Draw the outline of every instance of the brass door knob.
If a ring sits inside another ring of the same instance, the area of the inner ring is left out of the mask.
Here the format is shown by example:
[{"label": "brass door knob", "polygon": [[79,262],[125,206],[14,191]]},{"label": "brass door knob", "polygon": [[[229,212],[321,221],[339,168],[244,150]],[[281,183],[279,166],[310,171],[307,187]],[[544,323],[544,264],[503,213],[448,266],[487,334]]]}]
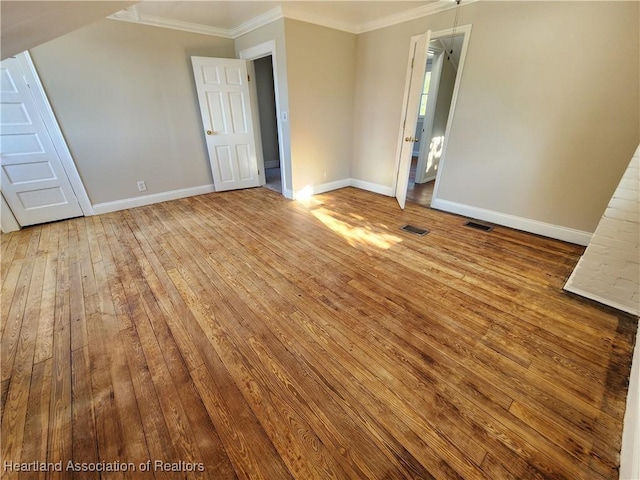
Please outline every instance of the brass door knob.
[{"label": "brass door knob", "polygon": [[213,131],[211,130],[207,130],[206,133],[208,135],[213,135]]}]

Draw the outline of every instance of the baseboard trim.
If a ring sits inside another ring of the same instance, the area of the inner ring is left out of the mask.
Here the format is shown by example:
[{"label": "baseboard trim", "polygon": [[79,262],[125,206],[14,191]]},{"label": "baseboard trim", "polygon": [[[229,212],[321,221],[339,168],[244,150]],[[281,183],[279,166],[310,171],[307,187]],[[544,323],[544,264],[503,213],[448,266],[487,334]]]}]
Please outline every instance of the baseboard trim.
[{"label": "baseboard trim", "polygon": [[352,178],[350,182],[350,186],[371,192],[391,197],[394,195],[392,187],[372,183]]},{"label": "baseboard trim", "polygon": [[584,246],[588,245],[592,237],[592,233],[568,228],[521,217],[511,215],[475,207],[445,200],[434,198],[431,204],[432,208],[469,217],[520,230]]},{"label": "baseboard trim", "polygon": [[102,214],[163,202],[207,193],[211,193],[215,191],[213,184],[175,190],[159,193],[124,199],[115,201],[102,203],[93,205],[94,214]]},{"label": "baseboard trim", "polygon": [[427,183],[436,179],[436,177],[435,175],[427,177],[423,182],[415,182],[421,184]]},{"label": "baseboard trim", "polygon": [[351,185],[350,179],[343,179],[337,181],[316,185],[310,185],[299,190],[295,190],[293,193],[293,199],[303,199],[313,195],[324,193],[338,189],[347,187]]}]

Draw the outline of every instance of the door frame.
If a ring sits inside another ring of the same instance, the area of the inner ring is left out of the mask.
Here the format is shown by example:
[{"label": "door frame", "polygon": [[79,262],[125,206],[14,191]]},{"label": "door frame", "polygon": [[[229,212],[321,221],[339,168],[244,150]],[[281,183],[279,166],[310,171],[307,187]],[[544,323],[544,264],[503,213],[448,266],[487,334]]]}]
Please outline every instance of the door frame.
[{"label": "door frame", "polygon": [[[442,171],[445,162],[452,121],[454,115],[469,43],[472,25],[470,24],[453,28],[431,32],[429,40],[451,36],[454,32],[456,35],[463,34],[464,38],[457,72],[452,95],[452,99],[445,130],[443,146],[438,168],[436,172],[436,177],[432,201],[436,199]],[[394,196],[397,196],[399,183],[398,178],[400,174],[400,157],[404,140],[404,122],[415,126],[417,123],[417,115],[413,118],[407,117],[408,97],[410,84],[409,80],[411,75],[411,57],[407,69],[407,79],[405,86],[404,98],[396,156],[396,161],[392,189]],[[411,38],[409,54],[412,57],[417,42],[422,35],[416,35]],[[426,61],[423,69],[426,71]]]},{"label": "door frame", "polygon": [[426,169],[426,158],[427,152],[430,147],[430,142],[421,141],[427,139],[431,139],[437,103],[437,98],[442,70],[444,51],[437,49],[428,48],[428,52],[434,49],[434,54],[431,69],[431,75],[430,86],[428,92],[426,111],[423,122],[422,132],[420,132],[421,139],[416,170],[416,176],[415,183],[424,183],[433,179],[425,177]]},{"label": "door frame", "polygon": [[62,166],[70,182],[84,216],[91,216],[95,214],[89,198],[72,156],[40,79],[35,66],[28,51],[15,55],[15,56],[26,80],[30,87],[30,91],[35,101],[38,110],[53,143],[55,149],[61,161]]},{"label": "door frame", "polygon": [[[288,186],[286,179],[290,177],[291,171],[291,163],[289,158],[285,155],[285,151],[283,129],[282,123],[284,118],[281,106],[281,98],[278,78],[277,63],[276,40],[272,40],[241,50],[238,55],[240,59],[248,60],[252,74],[252,78],[255,78],[253,61],[270,55],[272,59],[274,89],[275,97],[276,118],[278,137],[281,177],[282,193],[285,198],[293,199],[293,191]],[[258,158],[262,159],[262,163],[260,167],[262,186],[266,181],[264,178],[264,159],[262,149],[262,142],[256,139],[256,148],[261,149]],[[252,101],[257,99],[256,81],[252,81],[250,87]],[[257,122],[258,109],[257,101],[255,101],[255,109],[254,116]],[[260,132],[258,121],[258,127],[253,129],[256,132]]]}]

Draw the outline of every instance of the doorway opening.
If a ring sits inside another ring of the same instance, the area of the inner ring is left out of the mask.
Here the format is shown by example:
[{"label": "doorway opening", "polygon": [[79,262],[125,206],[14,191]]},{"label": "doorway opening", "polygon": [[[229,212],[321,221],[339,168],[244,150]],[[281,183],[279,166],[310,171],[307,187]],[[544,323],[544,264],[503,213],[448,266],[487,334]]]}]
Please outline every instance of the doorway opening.
[{"label": "doorway opening", "polygon": [[[406,126],[413,125],[414,129],[406,133],[403,148],[411,149],[409,162],[405,163],[401,160],[398,164],[398,177],[396,196],[406,193],[406,200],[429,208],[433,199],[437,197],[437,188],[444,159],[449,132],[462,72],[471,26],[467,25],[454,31],[448,30],[427,34],[426,59],[423,75],[420,77],[421,83],[416,79],[414,86],[408,83],[407,90],[419,87],[420,92],[405,91],[405,98],[419,102],[418,108],[406,106]],[[399,154],[403,155],[402,148]],[[408,179],[405,183],[402,179]]]},{"label": "doorway opening", "polygon": [[282,194],[282,187],[279,140],[278,131],[275,90],[272,54],[253,60],[258,110],[260,136],[263,154],[265,178],[264,187]]},{"label": "doorway opening", "polygon": [[[252,77],[257,81],[251,81],[252,89],[252,100],[258,107],[258,111],[254,118],[254,124],[260,133],[256,138],[259,150],[265,148],[264,155],[258,154],[260,185],[275,190],[287,198],[293,198],[293,193],[291,189],[291,161],[288,152],[289,135],[283,124],[287,122],[287,112],[281,110],[281,100],[279,90],[278,65],[275,39],[250,47],[239,52],[239,58],[247,60]],[[265,132],[263,139],[263,129]]]},{"label": "doorway opening", "polygon": [[415,137],[420,140],[414,144],[407,195],[407,200],[429,208],[431,203],[447,131],[447,126],[452,103],[464,40],[465,34],[461,33],[453,36],[440,37],[435,33],[429,43],[427,63],[425,72],[418,119],[416,126]]}]

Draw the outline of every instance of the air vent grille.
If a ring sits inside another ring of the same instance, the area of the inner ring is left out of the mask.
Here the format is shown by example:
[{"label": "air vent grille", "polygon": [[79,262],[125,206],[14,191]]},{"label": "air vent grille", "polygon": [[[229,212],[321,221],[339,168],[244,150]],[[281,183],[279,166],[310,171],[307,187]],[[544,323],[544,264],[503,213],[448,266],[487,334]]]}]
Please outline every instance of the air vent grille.
[{"label": "air vent grille", "polygon": [[414,225],[407,224],[403,226],[400,229],[419,236],[423,236],[430,232],[429,231],[429,230],[422,228],[414,226]]},{"label": "air vent grille", "polygon": [[489,232],[493,230],[493,227],[475,222],[471,221],[467,221],[464,225],[468,227],[472,228],[486,232]]}]

